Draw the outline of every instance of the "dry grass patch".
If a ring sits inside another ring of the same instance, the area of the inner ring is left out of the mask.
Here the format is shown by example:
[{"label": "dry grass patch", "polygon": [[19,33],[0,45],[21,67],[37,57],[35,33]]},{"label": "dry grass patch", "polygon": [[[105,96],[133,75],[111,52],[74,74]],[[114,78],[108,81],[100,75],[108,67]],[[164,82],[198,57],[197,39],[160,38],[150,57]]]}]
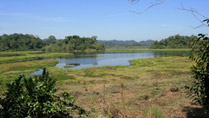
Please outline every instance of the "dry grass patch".
[{"label": "dry grass patch", "polygon": [[[65,74],[73,76],[77,79],[73,80],[66,80],[59,84],[77,98],[77,103],[83,106],[92,112],[92,116],[97,117],[123,117],[123,105],[121,101],[121,92],[120,81],[122,80],[123,86],[124,102],[126,117],[131,118],[150,118],[150,114],[154,118],[188,118],[191,114],[190,110],[187,109],[188,107],[192,109],[198,108],[202,110],[200,106],[192,104],[192,100],[186,97],[186,92],[184,86],[191,82],[191,77],[190,68],[192,64],[190,60],[186,57],[165,57],[161,58],[143,59],[136,60],[132,60],[135,62],[130,66],[112,66],[75,70],[65,70]],[[202,113],[200,116],[205,116]]]}]

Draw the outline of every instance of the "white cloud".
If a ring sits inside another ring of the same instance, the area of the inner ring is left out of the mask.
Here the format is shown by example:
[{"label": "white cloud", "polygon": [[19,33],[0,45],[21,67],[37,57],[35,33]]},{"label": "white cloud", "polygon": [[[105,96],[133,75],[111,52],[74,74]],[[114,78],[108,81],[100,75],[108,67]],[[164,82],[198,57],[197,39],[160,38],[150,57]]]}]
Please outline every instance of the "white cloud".
[{"label": "white cloud", "polygon": [[0,16],[5,16],[18,17],[22,17],[36,20],[40,21],[44,21],[57,22],[69,22],[69,20],[63,17],[55,17],[41,16],[33,15],[22,13],[14,13],[4,12],[0,12]]}]

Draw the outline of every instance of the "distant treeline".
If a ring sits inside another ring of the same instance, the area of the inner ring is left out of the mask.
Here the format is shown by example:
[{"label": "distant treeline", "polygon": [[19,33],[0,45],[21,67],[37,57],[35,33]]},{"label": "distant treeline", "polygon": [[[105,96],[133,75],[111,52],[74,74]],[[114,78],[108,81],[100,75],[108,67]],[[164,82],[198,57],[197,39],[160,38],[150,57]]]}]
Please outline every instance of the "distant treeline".
[{"label": "distant treeline", "polygon": [[36,36],[29,34],[20,34],[14,33],[16,34],[11,34],[9,35],[5,34],[1,36],[0,37],[0,51],[19,51],[38,50],[42,50],[52,52],[71,52],[78,51],[93,50],[97,51],[100,50],[104,50],[104,45],[98,43],[96,39],[98,37],[94,36],[89,38],[87,37],[80,37],[75,35],[73,36],[68,36],[63,40],[58,40],[52,35],[50,36],[46,39],[42,40],[37,36]]},{"label": "distant treeline", "polygon": [[170,49],[175,48],[173,49],[178,48],[191,48],[191,43],[198,38],[196,37],[198,36],[191,35],[193,36],[188,36],[174,35],[176,36],[171,36],[165,39],[158,41],[154,41],[150,47],[150,48],[155,49]]},{"label": "distant treeline", "polygon": [[11,34],[9,35],[5,34],[1,36],[0,37],[0,51],[20,51],[37,50],[41,50],[49,52],[67,52],[88,51],[95,51],[104,50],[105,48],[114,49],[118,49],[139,48],[147,48],[158,49],[187,48],[191,48],[191,42],[197,39],[197,36],[191,35],[193,36],[183,36],[179,35],[171,36],[165,39],[159,41],[155,41],[151,40],[137,42],[133,40],[126,41],[114,40],[102,40],[96,41],[97,37],[96,36],[88,37],[80,37],[76,35],[70,36],[66,36],[65,39],[59,40],[56,39],[55,36],[51,35],[46,39],[41,39],[37,36],[29,34],[20,34],[14,33],[16,34]]},{"label": "distant treeline", "polygon": [[105,46],[105,48],[111,49],[115,49],[128,48],[140,48],[144,46],[150,46],[152,44],[153,40],[149,40],[145,41],[137,42],[133,40],[122,41],[120,40],[99,40],[97,41]]}]

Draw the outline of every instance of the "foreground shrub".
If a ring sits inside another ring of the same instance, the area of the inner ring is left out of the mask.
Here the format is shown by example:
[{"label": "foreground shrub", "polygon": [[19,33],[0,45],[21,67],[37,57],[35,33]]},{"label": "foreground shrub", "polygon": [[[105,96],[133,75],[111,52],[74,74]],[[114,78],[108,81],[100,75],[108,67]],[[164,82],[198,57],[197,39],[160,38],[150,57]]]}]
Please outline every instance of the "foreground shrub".
[{"label": "foreground shrub", "polygon": [[187,87],[189,89],[190,93],[190,97],[192,97],[194,101],[195,101],[206,108],[209,109],[209,38],[202,34],[199,34],[199,39],[194,42],[191,53],[191,57],[190,57],[195,63],[196,64],[192,67],[192,71],[194,76],[194,81],[193,81],[191,86]]},{"label": "foreground shrub", "polygon": [[82,108],[81,107],[74,104],[75,100],[75,99],[66,92],[63,92],[61,96],[58,96],[54,93],[58,90],[55,87],[56,81],[50,77],[49,78],[49,73],[47,73],[45,68],[42,74],[42,75],[32,78],[30,77],[28,78],[23,75],[19,76],[14,82],[7,85],[8,89],[9,90],[5,93],[3,98],[0,98],[0,117],[5,118],[26,118],[24,117],[31,118],[51,118],[64,117],[69,118],[67,117],[72,117],[75,115],[82,117],[80,116],[86,116],[88,115],[86,111]]}]

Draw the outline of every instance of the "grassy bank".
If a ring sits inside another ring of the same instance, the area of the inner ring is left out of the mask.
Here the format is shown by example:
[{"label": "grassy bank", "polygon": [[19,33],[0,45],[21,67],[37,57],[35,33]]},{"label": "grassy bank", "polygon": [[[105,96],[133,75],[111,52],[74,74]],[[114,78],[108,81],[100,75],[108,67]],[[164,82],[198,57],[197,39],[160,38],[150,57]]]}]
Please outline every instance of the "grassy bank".
[{"label": "grassy bank", "polygon": [[41,51],[14,51],[16,52],[12,51],[6,51],[4,52],[0,52],[0,57],[4,57],[15,56],[26,56],[28,54],[40,54],[45,52]]},{"label": "grassy bank", "polygon": [[0,91],[5,90],[6,83],[7,83],[17,78],[19,75],[24,74],[27,76],[29,76],[29,74],[41,68],[48,68],[54,66],[58,63],[58,61],[53,59],[49,59],[47,60],[37,60],[33,61],[21,62],[8,63],[0,64],[0,80],[1,78],[0,85]]},{"label": "grassy bank", "polygon": [[142,49],[107,49],[104,51],[109,52],[130,52],[143,51],[189,51],[192,49],[154,49],[144,48]]},{"label": "grassy bank", "polygon": [[21,62],[26,61],[38,60],[46,58],[61,57],[73,56],[73,54],[71,53],[46,53],[39,51],[24,51],[22,52],[1,52],[0,55],[0,64],[5,63]]},{"label": "grassy bank", "polygon": [[[1,78],[0,85],[0,91],[5,90],[5,87],[6,83],[11,81],[15,79],[21,74],[29,75],[31,73],[41,68],[48,68],[54,66],[58,63],[58,61],[53,59],[47,59],[48,58],[64,57],[73,56],[73,54],[71,53],[45,53],[41,51],[21,51],[17,52],[0,52],[0,80]],[[46,58],[46,60],[42,60],[40,59],[45,59]]]}]

